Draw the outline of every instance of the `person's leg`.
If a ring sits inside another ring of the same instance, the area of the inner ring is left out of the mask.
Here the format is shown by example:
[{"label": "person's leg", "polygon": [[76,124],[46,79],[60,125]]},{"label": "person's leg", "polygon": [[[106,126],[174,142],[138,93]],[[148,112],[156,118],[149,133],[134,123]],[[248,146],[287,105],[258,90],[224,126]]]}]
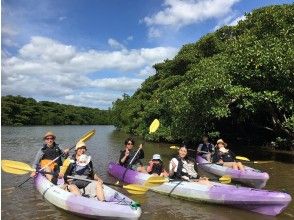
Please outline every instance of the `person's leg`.
[{"label": "person's leg", "polygon": [[245,170],[243,164],[241,162],[237,162],[237,166],[239,170],[244,171]]},{"label": "person's leg", "polygon": [[74,184],[71,184],[67,186],[68,190],[72,193],[76,195],[82,196],[81,195],[81,193],[78,187]]},{"label": "person's leg", "polygon": [[236,163],[234,162],[225,162],[224,161],[223,166],[235,169],[238,169]]},{"label": "person's leg", "polygon": [[105,201],[105,197],[103,189],[103,183],[100,181],[96,181],[96,195],[99,201]]}]

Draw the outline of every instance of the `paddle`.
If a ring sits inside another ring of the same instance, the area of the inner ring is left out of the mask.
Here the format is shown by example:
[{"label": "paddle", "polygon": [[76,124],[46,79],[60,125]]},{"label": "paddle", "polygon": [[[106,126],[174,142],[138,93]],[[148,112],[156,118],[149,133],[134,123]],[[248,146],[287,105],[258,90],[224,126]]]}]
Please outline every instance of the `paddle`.
[{"label": "paddle", "polygon": [[[111,183],[103,182],[103,184],[113,186],[119,187],[124,189],[130,193],[133,194],[140,195],[145,194],[148,190],[149,189],[145,187],[140,185],[134,184],[122,185],[114,184],[116,183]],[[67,176],[68,179],[74,179],[81,180],[89,182],[95,182],[95,180],[92,180],[80,177],[74,176]]]},{"label": "paddle", "polygon": [[[80,138],[78,142],[81,141],[85,142],[87,141],[95,134],[96,130],[94,129],[90,131],[85,134]],[[44,166],[43,168],[38,171],[38,172],[42,171],[52,164],[60,158],[63,154],[61,154],[49,163]],[[18,187],[22,186],[25,183],[31,179],[32,178],[31,176],[28,178],[20,184],[16,186]],[[69,151],[74,148],[75,148],[75,145],[70,148],[69,147]]]},{"label": "paddle", "polygon": [[236,156],[235,159],[243,161],[241,162],[244,163],[248,163],[261,164],[275,162],[271,160],[272,161],[251,161],[247,158],[242,156]]}]

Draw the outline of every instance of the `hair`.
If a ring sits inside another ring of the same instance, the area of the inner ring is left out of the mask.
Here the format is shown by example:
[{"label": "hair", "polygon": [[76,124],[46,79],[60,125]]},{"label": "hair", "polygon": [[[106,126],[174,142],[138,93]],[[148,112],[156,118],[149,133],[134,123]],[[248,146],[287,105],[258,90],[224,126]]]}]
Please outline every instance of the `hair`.
[{"label": "hair", "polygon": [[134,139],[129,137],[129,138],[126,139],[124,143],[126,146],[130,140],[133,144],[134,146],[135,144],[135,143]]}]

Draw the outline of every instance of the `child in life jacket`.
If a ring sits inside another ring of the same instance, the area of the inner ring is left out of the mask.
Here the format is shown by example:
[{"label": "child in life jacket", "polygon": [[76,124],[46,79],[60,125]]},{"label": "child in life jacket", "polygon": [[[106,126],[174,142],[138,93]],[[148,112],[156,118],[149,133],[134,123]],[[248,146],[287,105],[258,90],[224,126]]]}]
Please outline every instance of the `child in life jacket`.
[{"label": "child in life jacket", "polygon": [[147,171],[149,174],[161,176],[168,177],[168,174],[164,168],[164,165],[159,154],[154,154],[151,161],[150,160],[147,167]]}]

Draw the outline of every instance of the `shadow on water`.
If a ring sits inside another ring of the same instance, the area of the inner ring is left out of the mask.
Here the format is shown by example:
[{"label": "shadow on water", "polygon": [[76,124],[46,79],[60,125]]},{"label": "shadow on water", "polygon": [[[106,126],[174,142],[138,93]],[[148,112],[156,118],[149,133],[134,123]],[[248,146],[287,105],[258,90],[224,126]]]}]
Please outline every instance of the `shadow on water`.
[{"label": "shadow on water", "polygon": [[[96,135],[87,142],[88,148],[88,153],[92,155],[95,168],[105,181],[110,182],[115,182],[114,178],[108,175],[107,170],[107,166],[110,161],[117,161],[120,153],[123,148],[124,139],[128,137],[129,135],[117,130],[112,126],[38,126],[34,127],[2,127],[2,159],[10,159],[17,160],[31,164],[35,154],[40,147],[42,142],[41,138],[45,131],[50,130],[54,131],[57,135],[57,142],[66,146],[72,146],[81,135],[94,128],[96,129]],[[143,213],[140,219],[145,220],[153,220],[161,219],[176,220],[180,219],[221,220],[233,220],[237,219],[244,220],[250,219],[251,220],[263,219],[268,220],[281,220],[294,219],[294,208],[293,201],[290,205],[282,214],[276,217],[270,217],[225,206],[213,205],[187,201],[173,198],[148,191],[145,195],[141,196],[127,195],[142,204]],[[43,199],[41,195],[35,190],[31,180],[18,190],[12,187],[26,179],[29,175],[13,175],[2,172],[1,175],[1,208],[2,218],[6,220],[15,219],[44,219],[48,220],[55,219],[73,220],[84,219],[58,209]],[[268,172],[271,177],[265,189],[276,190],[285,190],[294,196],[294,171],[293,156],[268,152],[261,153],[254,148],[234,148],[233,150],[238,154],[245,156],[253,160],[274,160],[279,162],[264,164],[257,164],[253,167]],[[143,161],[146,164],[151,158],[154,153],[160,153],[166,166],[171,157],[178,152],[169,148],[170,144],[145,142],[144,146],[145,158]],[[144,141],[136,136],[136,147]],[[126,194],[122,189],[116,189],[118,190]]]}]

